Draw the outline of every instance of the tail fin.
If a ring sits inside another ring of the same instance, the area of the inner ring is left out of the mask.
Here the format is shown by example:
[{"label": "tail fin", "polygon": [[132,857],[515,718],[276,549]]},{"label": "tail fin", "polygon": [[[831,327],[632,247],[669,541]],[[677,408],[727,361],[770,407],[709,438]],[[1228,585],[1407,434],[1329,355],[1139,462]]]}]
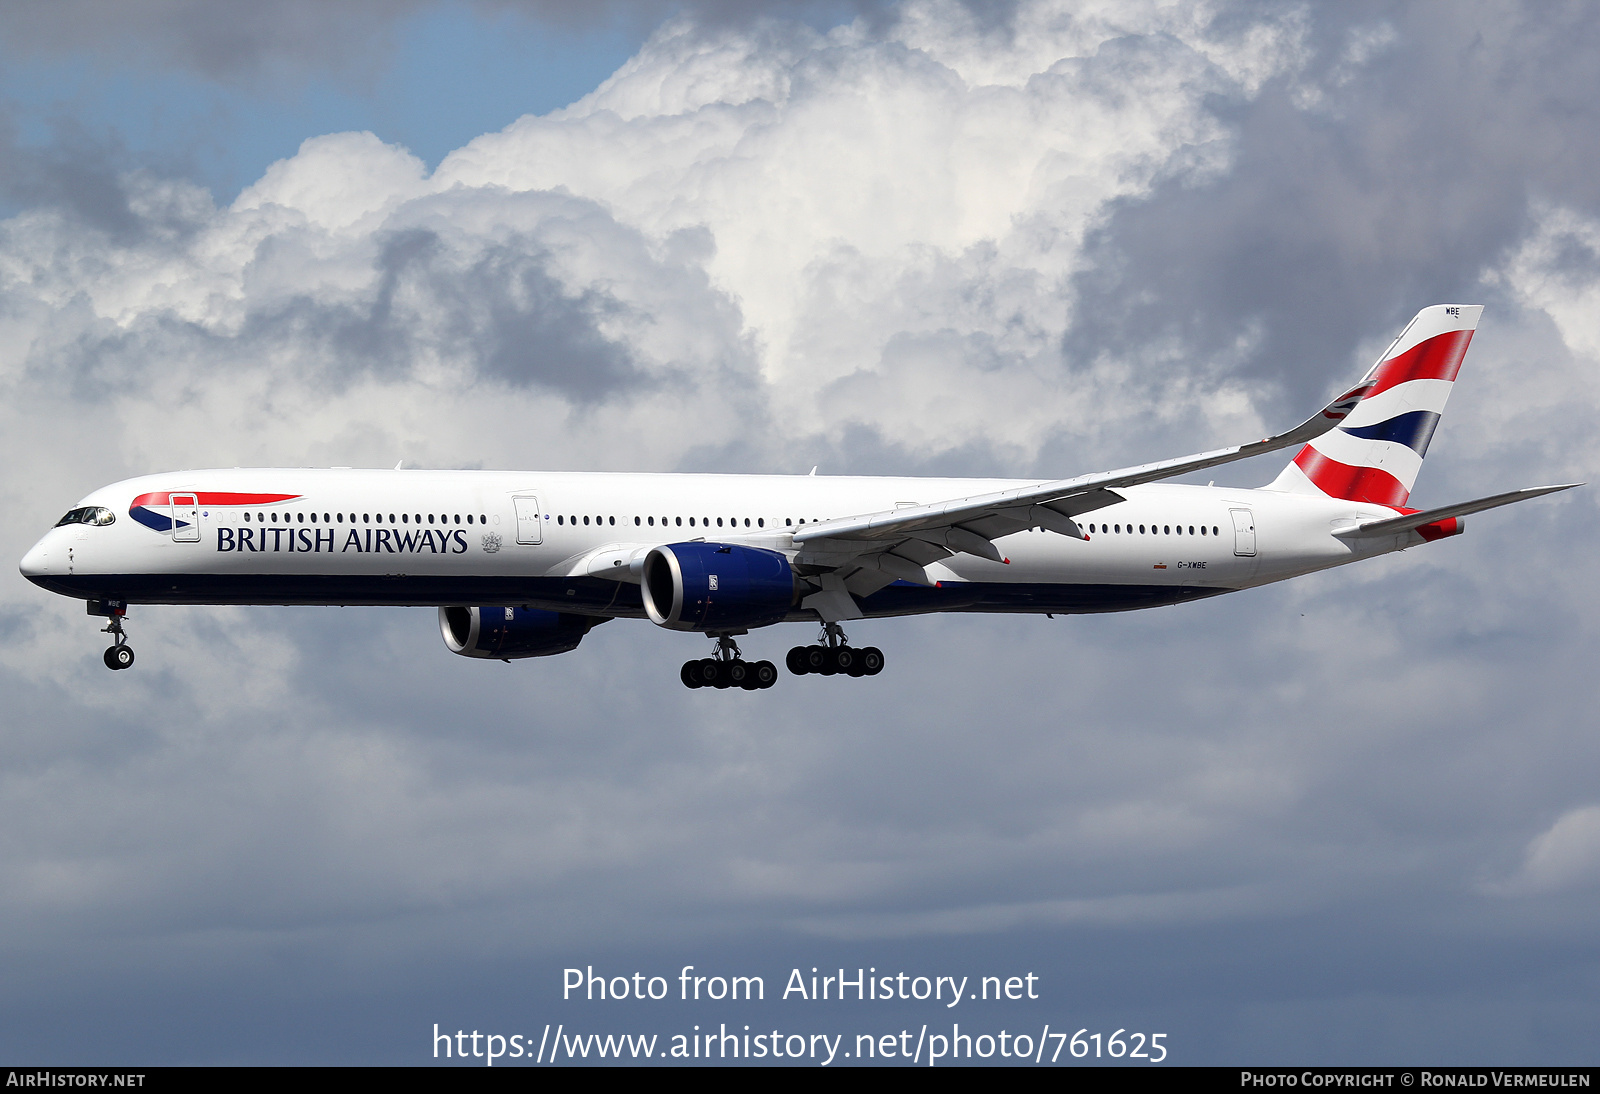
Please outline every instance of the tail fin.
[{"label": "tail fin", "polygon": [[1340,425],[1306,444],[1267,489],[1314,494],[1399,508],[1405,505],[1483,309],[1474,305],[1437,305],[1421,310],[1361,382],[1371,386]]}]

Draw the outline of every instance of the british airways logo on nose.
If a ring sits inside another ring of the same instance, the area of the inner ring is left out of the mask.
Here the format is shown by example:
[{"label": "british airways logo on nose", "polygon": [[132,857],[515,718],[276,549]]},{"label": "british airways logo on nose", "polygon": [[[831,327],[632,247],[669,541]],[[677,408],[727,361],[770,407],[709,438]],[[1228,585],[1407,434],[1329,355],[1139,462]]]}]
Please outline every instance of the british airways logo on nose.
[{"label": "british airways logo on nose", "polygon": [[[165,534],[191,525],[183,517],[180,509],[192,508],[186,499],[195,498],[195,505],[203,507],[235,507],[272,504],[298,499],[301,495],[218,492],[168,491],[143,494],[133,499],[128,512],[131,518],[154,531]],[[180,507],[173,504],[174,496],[184,500]]]}]

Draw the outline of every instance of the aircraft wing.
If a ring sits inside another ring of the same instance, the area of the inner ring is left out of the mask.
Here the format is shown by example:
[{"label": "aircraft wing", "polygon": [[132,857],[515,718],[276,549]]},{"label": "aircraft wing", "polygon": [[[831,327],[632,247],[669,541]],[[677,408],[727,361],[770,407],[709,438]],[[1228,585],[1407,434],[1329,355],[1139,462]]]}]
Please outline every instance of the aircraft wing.
[{"label": "aircraft wing", "polygon": [[991,540],[1036,527],[1081,539],[1085,536],[1073,518],[1123,500],[1116,489],[1152,482],[1302,444],[1339,424],[1372,385],[1370,376],[1292,430],[1246,444],[1138,466],[937,503],[817,522],[795,530],[796,564],[819,573],[852,569],[847,591],[863,596],[898,578],[921,584],[932,584],[923,567],[961,551],[996,561],[1004,561]]}]

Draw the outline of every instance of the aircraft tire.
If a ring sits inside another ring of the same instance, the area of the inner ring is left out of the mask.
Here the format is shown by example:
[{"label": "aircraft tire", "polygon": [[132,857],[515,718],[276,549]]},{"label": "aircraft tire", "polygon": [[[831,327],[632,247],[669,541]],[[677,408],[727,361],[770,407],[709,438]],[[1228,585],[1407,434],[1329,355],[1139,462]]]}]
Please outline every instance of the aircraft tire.
[{"label": "aircraft tire", "polygon": [[778,671],[775,665],[770,661],[763,660],[756,663],[752,668],[751,676],[754,682],[752,690],[763,690],[774,686],[778,677]]},{"label": "aircraft tire", "polygon": [[748,682],[752,676],[749,664],[741,660],[735,660],[724,663],[724,672],[728,681],[727,686],[748,689]]},{"label": "aircraft tire", "polygon": [[696,671],[698,662],[691,660],[684,663],[680,671],[680,679],[686,688],[696,689],[702,686]]},{"label": "aircraft tire", "polygon": [[825,675],[829,674],[827,667],[830,659],[828,649],[820,645],[812,645],[805,648],[805,666],[808,673]]},{"label": "aircraft tire", "polygon": [[720,675],[717,660],[710,658],[706,658],[691,663],[695,666],[694,672],[695,678],[699,681],[697,686],[704,687],[708,686],[716,687]]},{"label": "aircraft tire", "polygon": [[113,670],[121,670],[130,667],[134,661],[134,652],[130,646],[123,644],[110,647],[106,649],[103,659],[107,667]]},{"label": "aircraft tire", "polygon": [[786,657],[786,666],[791,673],[798,676],[809,674],[810,670],[806,662],[806,646],[795,646],[789,651]]},{"label": "aircraft tire", "polygon": [[881,649],[874,647],[867,647],[859,651],[859,658],[862,674],[868,676],[875,676],[883,670],[885,660]]},{"label": "aircraft tire", "polygon": [[832,651],[836,673],[852,676],[860,675],[857,651],[847,646],[839,646]]}]

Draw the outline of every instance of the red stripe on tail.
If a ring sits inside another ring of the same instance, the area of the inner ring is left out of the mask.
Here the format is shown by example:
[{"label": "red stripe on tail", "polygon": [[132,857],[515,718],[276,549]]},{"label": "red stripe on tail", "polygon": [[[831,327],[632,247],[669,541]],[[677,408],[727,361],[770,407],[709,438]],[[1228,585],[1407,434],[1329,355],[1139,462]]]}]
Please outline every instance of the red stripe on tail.
[{"label": "red stripe on tail", "polygon": [[1333,460],[1307,444],[1293,461],[1314,485],[1326,495],[1347,500],[1372,503],[1395,508],[1402,508],[1409,495],[1409,490],[1391,474],[1376,468],[1352,466]]},{"label": "red stripe on tail", "polygon": [[1437,335],[1382,363],[1373,379],[1373,386],[1365,397],[1370,397],[1404,382],[1420,379],[1455,380],[1474,332],[1470,330],[1459,330]]}]

